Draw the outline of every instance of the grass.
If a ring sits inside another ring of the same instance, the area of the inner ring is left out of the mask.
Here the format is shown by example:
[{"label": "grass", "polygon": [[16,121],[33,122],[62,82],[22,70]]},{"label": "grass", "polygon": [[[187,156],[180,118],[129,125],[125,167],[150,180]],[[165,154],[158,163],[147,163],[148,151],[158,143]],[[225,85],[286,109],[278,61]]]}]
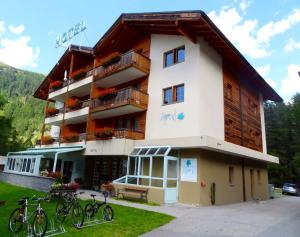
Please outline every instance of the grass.
[{"label": "grass", "polygon": [[[81,236],[92,237],[102,236],[111,237],[118,237],[122,236],[131,237],[138,236],[159,227],[169,222],[174,219],[174,217],[159,213],[138,209],[118,205],[110,204],[113,208],[115,216],[113,222],[77,230],[71,224],[71,217],[68,217],[64,226],[67,232],[63,236],[77,237]],[[11,185],[6,183],[0,182],[0,200],[5,200],[6,202],[5,206],[0,206],[0,236],[12,236],[8,230],[8,220],[11,212],[18,207],[17,202],[22,196],[44,196],[44,193],[34,190]],[[56,203],[54,200],[49,203],[42,203],[42,206],[47,213],[49,218],[53,217]],[[83,207],[89,201],[80,201]]]}]

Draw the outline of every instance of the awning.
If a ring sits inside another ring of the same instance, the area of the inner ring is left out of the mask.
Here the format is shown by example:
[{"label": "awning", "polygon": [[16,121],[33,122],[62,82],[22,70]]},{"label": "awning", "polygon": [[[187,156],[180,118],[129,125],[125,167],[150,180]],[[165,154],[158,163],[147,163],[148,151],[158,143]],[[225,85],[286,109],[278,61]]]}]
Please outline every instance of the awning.
[{"label": "awning", "polygon": [[78,151],[85,149],[85,146],[67,146],[69,147],[64,147],[46,148],[30,148],[24,151],[14,152],[10,152],[7,154],[7,158],[12,158],[18,156],[18,157],[22,156],[33,155],[40,156],[46,154],[52,154],[54,155],[54,159],[53,172],[55,172],[56,167],[57,159],[60,154]]}]

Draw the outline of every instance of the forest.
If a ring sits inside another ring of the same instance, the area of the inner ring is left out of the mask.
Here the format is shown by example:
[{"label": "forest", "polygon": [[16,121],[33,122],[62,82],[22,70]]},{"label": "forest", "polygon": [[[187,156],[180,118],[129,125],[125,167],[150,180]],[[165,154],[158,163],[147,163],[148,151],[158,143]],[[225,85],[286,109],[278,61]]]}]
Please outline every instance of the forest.
[{"label": "forest", "polygon": [[[44,116],[44,110],[45,102],[32,96],[35,90],[42,81],[45,76],[41,74],[35,73],[14,68],[0,62],[0,155],[5,155],[10,151],[15,151],[34,146],[36,141],[41,135],[41,128]],[[265,102],[265,112],[267,143],[268,153],[279,157],[280,161],[279,165],[273,164],[268,166],[269,172],[269,182],[279,186],[284,182],[296,182],[300,184],[300,94],[296,94],[289,103],[281,103]]]}]

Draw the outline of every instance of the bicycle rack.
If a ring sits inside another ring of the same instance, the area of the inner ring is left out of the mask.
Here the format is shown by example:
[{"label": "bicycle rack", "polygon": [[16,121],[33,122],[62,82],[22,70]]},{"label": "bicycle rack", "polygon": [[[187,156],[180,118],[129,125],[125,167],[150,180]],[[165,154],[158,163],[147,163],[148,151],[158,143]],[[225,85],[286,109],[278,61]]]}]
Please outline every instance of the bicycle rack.
[{"label": "bicycle rack", "polygon": [[[45,237],[49,237],[59,235],[65,233],[66,233],[66,231],[62,223],[61,223],[55,218],[51,218],[49,221],[47,230],[44,236]],[[27,224],[26,229],[23,230],[19,233],[13,235],[13,237],[34,237],[32,226],[31,224]]]},{"label": "bicycle rack", "polygon": [[97,218],[98,215],[94,215],[97,217],[90,218],[85,216],[85,219],[82,227],[81,228],[89,227],[102,224],[109,223],[113,222],[113,220],[109,221],[104,220],[101,218]]}]

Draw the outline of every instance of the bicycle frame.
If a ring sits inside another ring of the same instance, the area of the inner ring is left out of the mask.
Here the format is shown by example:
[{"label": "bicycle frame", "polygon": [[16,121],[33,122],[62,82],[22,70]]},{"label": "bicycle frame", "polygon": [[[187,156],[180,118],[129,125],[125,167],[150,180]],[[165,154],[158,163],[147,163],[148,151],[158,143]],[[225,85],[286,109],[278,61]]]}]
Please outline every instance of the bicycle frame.
[{"label": "bicycle frame", "polygon": [[[39,214],[42,209],[43,208],[41,206],[39,201],[38,204],[30,204],[28,203],[28,199],[25,199],[25,205],[24,203],[22,207],[20,207],[20,209],[21,211],[23,207],[24,209],[23,216],[24,214],[22,222],[24,223],[28,223],[31,218],[32,218],[37,211]],[[37,208],[32,213],[28,214],[28,206],[37,206]]]}]

